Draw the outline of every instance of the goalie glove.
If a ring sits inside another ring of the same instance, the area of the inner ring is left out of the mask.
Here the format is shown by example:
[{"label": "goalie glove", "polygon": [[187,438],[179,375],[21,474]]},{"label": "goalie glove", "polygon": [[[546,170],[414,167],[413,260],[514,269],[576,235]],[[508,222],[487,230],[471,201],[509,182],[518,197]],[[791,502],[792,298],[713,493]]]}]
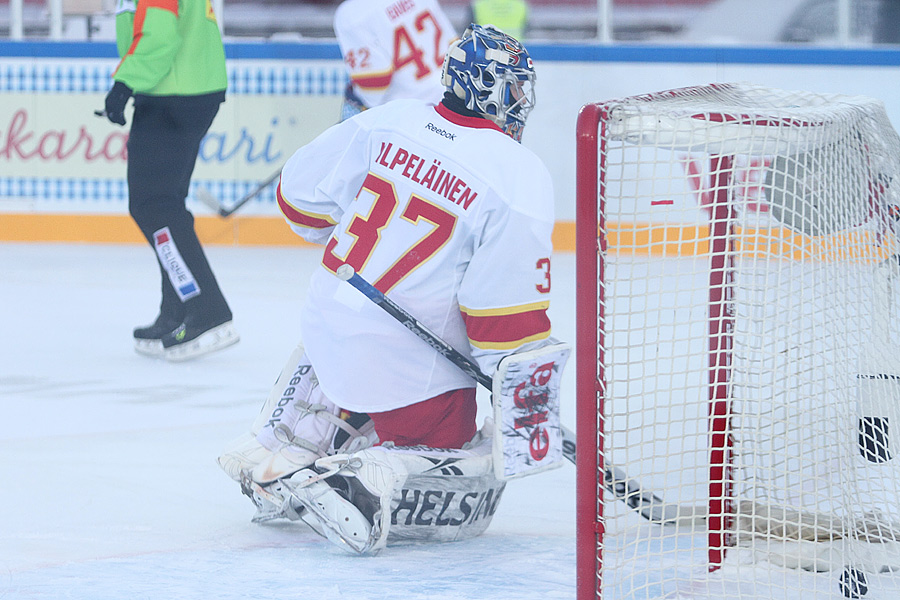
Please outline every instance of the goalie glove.
[{"label": "goalie glove", "polygon": [[532,474],[560,466],[563,456],[563,450],[559,396],[562,373],[572,348],[566,343],[556,343],[539,349],[510,355],[502,359],[493,378],[492,388],[495,426],[494,443],[494,466],[497,479],[504,480]]}]

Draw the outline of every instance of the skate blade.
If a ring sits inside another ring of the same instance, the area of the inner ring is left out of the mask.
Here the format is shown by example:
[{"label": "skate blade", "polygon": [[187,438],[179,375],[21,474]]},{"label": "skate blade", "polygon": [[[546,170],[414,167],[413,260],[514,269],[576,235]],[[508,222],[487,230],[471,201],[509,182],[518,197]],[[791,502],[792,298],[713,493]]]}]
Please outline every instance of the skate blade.
[{"label": "skate blade", "polygon": [[164,349],[161,340],[155,339],[134,339],[134,348],[137,353],[146,356],[154,358],[162,358],[164,355]]},{"label": "skate blade", "polygon": [[164,358],[171,362],[180,362],[190,360],[225,348],[237,343],[240,339],[231,321],[213,328],[192,340],[164,350]]}]

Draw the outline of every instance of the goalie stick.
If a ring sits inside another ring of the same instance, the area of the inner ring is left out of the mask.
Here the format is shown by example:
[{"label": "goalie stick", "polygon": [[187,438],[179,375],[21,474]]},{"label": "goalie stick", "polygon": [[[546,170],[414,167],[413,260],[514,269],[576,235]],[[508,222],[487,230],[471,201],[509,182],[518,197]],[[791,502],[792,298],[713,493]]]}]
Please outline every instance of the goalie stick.
[{"label": "goalie stick", "polygon": [[233,205],[228,209],[204,187],[198,186],[195,191],[196,198],[215,212],[221,217],[226,218],[230,216],[250,201],[258,196],[264,191],[276,180],[280,177],[282,168],[279,168],[277,171],[268,177],[247,194],[241,198]]},{"label": "goalie stick", "polygon": [[[336,270],[337,277],[347,282],[376,304],[414,334],[487,389],[492,390],[492,379],[482,372],[476,364],[445,341],[363,278],[350,265],[344,264]],[[607,464],[604,474],[604,486],[618,499],[649,521],[658,524],[675,524],[685,519],[693,520],[697,513],[693,507],[682,507],[676,504],[669,504],[643,487],[636,479],[629,478],[625,472],[618,468]],[[576,445],[574,432],[562,426],[563,442],[563,456],[575,465]]]}]

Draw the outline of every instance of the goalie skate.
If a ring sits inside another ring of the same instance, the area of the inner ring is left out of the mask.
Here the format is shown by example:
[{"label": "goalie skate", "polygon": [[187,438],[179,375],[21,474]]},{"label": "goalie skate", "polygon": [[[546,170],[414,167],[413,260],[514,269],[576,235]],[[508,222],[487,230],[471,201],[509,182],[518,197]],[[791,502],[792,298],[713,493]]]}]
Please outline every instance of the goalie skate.
[{"label": "goalie skate", "polygon": [[324,476],[311,469],[303,469],[284,482],[285,487],[293,500],[299,503],[306,510],[300,511],[300,518],[319,534],[338,546],[355,553],[363,554],[371,550],[373,543],[373,515],[366,515],[348,499],[350,486],[340,487],[341,481],[335,481],[336,488],[323,480]]},{"label": "goalie skate", "polygon": [[241,492],[248,497],[257,508],[257,512],[250,520],[254,523],[262,523],[283,518],[293,521],[299,520],[304,509],[293,501],[293,497],[280,481],[264,487],[254,481],[248,476],[244,475],[241,480]]},{"label": "goalie skate", "polygon": [[302,519],[318,533],[343,549],[359,554],[373,554],[379,552],[386,544],[391,522],[391,499],[407,478],[407,472],[404,463],[383,448],[378,447],[349,454],[342,454],[320,458],[313,469],[304,469],[283,482],[294,500],[306,509],[301,515]]}]

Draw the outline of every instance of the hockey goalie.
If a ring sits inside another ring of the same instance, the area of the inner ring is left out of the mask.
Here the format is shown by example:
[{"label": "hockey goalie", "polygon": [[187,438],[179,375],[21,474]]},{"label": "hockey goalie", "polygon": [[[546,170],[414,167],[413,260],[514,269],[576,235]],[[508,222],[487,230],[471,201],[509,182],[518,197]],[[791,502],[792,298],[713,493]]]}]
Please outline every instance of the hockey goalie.
[{"label": "hockey goalie", "polygon": [[[534,67],[527,50],[516,40],[491,27],[472,26],[446,50],[441,77],[447,91],[438,106],[417,100],[400,100],[367,110],[333,127],[293,155],[282,172],[276,199],[291,228],[309,242],[324,244],[323,259],[310,281],[308,296],[300,314],[303,343],[290,358],[253,426],[218,458],[220,465],[257,507],[256,522],[278,518],[300,520],[337,545],[360,554],[377,552],[392,540],[447,541],[469,538],[485,531],[496,511],[507,479],[558,465],[561,459],[558,389],[569,347],[554,340],[548,318],[553,195],[548,169],[520,143],[525,122],[534,105]],[[346,264],[491,376],[501,419],[488,419],[477,429],[475,381],[335,274]]]}]

